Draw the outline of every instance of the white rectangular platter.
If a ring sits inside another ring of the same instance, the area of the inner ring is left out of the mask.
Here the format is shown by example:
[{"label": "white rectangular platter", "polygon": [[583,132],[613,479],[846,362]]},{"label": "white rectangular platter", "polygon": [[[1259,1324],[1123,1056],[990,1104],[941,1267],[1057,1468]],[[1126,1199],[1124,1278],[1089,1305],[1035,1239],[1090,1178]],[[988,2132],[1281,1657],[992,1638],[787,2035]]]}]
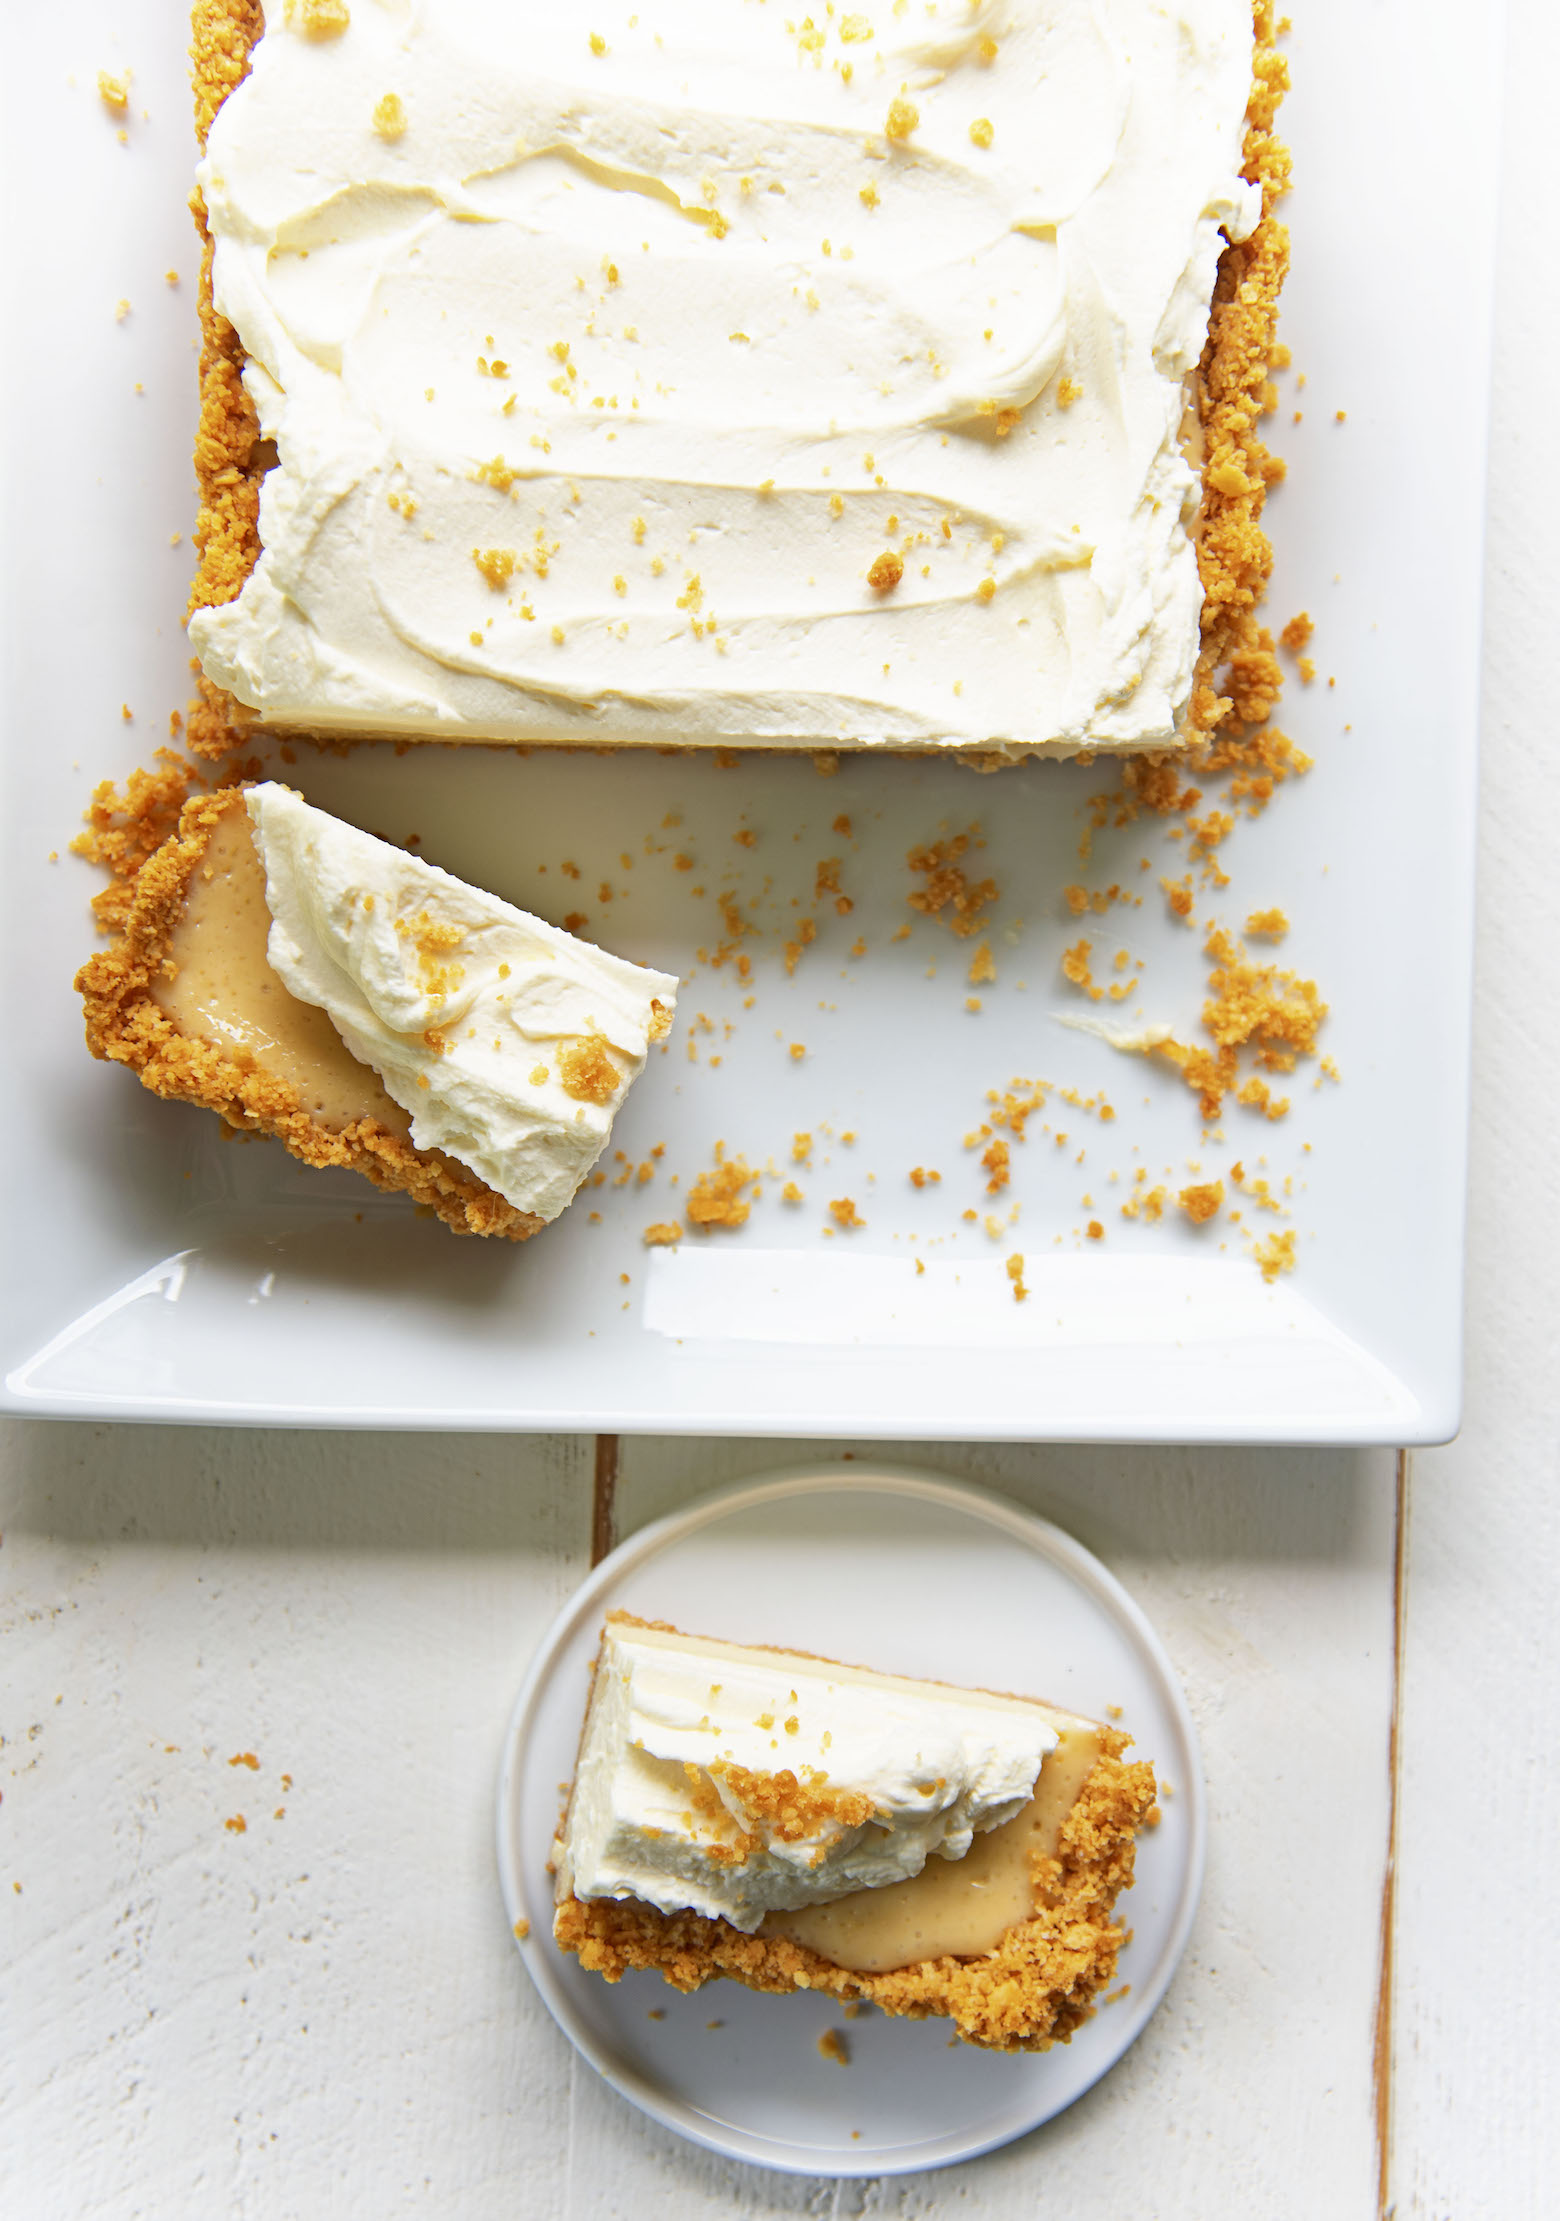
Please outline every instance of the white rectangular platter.
[{"label": "white rectangular platter", "polygon": [[[66,851],[93,783],[147,761],[189,689],[181,618],[190,560],[195,251],[184,207],[192,161],[180,7],[167,0],[8,11],[0,29],[8,94],[3,826],[7,1025],[5,1273],[0,1348],[7,1406],[43,1414],[306,1424],[1035,1439],[1425,1443],[1458,1425],[1483,496],[1500,20],[1437,0],[1296,0],[1285,133],[1296,151],[1295,258],[1282,329],[1295,354],[1272,435],[1291,472],[1269,509],[1278,562],[1271,616],[1313,615],[1318,681],[1290,687],[1278,718],[1316,763],[1222,851],[1230,885],[1198,891],[1198,931],[1168,915],[1158,880],[1188,868],[1160,818],[1102,831],[1080,865],[1088,798],[1115,784],[1109,766],[1031,766],[984,778],[955,763],[844,760],[831,778],[807,761],[367,748],[279,767],[310,798],[556,920],[578,909],[606,945],[685,976],[677,1031],[632,1096],[614,1139],[653,1179],[608,1180],[527,1246],[459,1241],[349,1176],[306,1173],[269,1142],[235,1147],[207,1114],[161,1103],[85,1055],[70,973],[91,946],[92,873]],[[1214,1139],[1175,1074],[1065,1022],[1087,1015],[1199,1037],[1203,926],[1275,904],[1294,922],[1280,959],[1320,985],[1336,1086],[1302,1063],[1283,1122],[1230,1106]],[[978,825],[996,982],[970,986],[971,942],[907,908],[909,848]],[[1284,1194],[1288,1217],[1130,1222],[1120,1212],[1140,1166],[1153,1186],[1226,1179],[1235,1160]],[[767,1170],[746,1224],[647,1250],[645,1225],[670,1218],[718,1148]],[[1055,1100],[1036,1115],[996,1198],[966,1137],[1015,1077],[1110,1100],[1112,1123]],[[1086,932],[1099,978],[1138,982],[1125,1002],[1090,1005],[1061,976],[1060,955]],[[98,68],[135,70],[126,142],[95,95]],[[1294,1230],[1296,1270],[1264,1282],[1248,1236]],[[1077,881],[1143,894],[1079,924],[1062,893]],[[750,978],[716,956],[727,895],[741,910]],[[832,857],[852,911],[815,899],[817,865]],[[816,907],[818,936],[788,973],[782,947]],[[827,1205],[849,1197],[863,1226],[839,1231]]]}]

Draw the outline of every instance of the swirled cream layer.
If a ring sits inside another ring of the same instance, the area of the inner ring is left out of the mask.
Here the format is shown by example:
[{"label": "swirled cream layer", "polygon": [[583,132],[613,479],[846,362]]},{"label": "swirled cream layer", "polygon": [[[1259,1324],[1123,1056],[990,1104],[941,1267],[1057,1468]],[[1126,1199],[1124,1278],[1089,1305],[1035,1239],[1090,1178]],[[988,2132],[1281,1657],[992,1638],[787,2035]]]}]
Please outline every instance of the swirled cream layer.
[{"label": "swirled cream layer", "polygon": [[304,802],[288,788],[268,781],[248,789],[245,799],[270,914],[265,960],[290,997],[323,1011],[352,1057],[378,1074],[386,1094],[410,1116],[411,1141],[458,1159],[518,1208],[550,1222],[566,1208],[610,1138],[615,1113],[673,1018],[677,979],[612,955]]},{"label": "swirled cream layer", "polygon": [[1050,1709],[1023,1699],[878,1673],[782,1649],[758,1649],[701,1637],[613,1614],[604,1627],[567,1815],[557,1853],[557,1893],[562,1898],[637,1898],[664,1911],[692,1910],[754,1933],[767,1913],[820,1905],[916,1877],[931,1859],[960,1861],[978,1836],[1008,1823],[1024,1809],[1061,1734]]},{"label": "swirled cream layer", "polygon": [[530,0],[354,0],[324,11],[279,9],[213,130],[200,178],[215,241],[215,296],[248,350],[246,383],[280,459],[263,485],[260,560],[235,602],[195,614],[190,632],[206,671],[273,726],[464,739],[1077,750],[1169,743],[1189,701],[1202,602],[1192,532],[1201,488],[1180,446],[1185,380],[1202,352],[1218,255],[1260,212],[1238,166],[1253,52],[1250,0],[876,0],[860,12],[788,13],[788,0],[601,1],[584,12]]}]

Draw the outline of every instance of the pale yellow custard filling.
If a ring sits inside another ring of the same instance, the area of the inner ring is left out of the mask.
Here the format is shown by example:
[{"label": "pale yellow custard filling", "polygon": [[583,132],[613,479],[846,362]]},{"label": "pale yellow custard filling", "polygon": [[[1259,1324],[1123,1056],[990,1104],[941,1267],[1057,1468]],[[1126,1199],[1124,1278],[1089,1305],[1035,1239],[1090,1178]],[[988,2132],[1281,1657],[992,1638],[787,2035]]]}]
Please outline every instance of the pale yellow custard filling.
[{"label": "pale yellow custard filling", "polygon": [[399,1136],[410,1133],[410,1116],[384,1090],[373,1070],[352,1055],[326,1013],[290,994],[266,959],[271,917],[266,898],[266,882],[246,812],[237,808],[224,814],[212,828],[204,856],[191,875],[186,905],[170,936],[168,955],[172,969],[153,983],[153,997],[183,1035],[211,1042],[230,1053],[247,1051],[265,1072],[296,1091],[302,1108],[324,1126],[337,1128],[368,1117]]},{"label": "pale yellow custard filling", "polygon": [[1034,1797],[1009,1823],[976,1837],[969,1851],[958,1861],[931,1857],[917,1875],[881,1888],[859,1890],[822,1905],[766,1914],[760,1933],[788,1938],[851,1971],[883,1972],[941,1956],[980,1957],[996,1949],[1009,1929],[1034,1914],[1040,1901],[1035,1880],[1037,1863],[1056,1856],[1061,1828],[1102,1752],[1097,1731],[1075,1717],[1040,1705],[1062,1739],[1044,1761]]}]

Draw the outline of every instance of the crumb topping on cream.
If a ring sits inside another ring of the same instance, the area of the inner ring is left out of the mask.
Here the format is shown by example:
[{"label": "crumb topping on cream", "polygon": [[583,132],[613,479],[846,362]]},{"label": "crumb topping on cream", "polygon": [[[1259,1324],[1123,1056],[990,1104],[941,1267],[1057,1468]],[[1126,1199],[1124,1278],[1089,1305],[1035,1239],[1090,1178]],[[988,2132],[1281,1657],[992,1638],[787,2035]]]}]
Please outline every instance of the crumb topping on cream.
[{"label": "crumb topping on cream", "polygon": [[213,127],[200,181],[216,246],[215,298],[248,350],[245,383],[281,459],[262,491],[259,562],[236,601],[198,612],[191,633],[209,675],[274,724],[476,737],[1049,748],[1154,746],[1175,736],[1192,695],[1202,598],[1191,532],[1199,482],[1180,445],[1185,381],[1202,351],[1218,253],[1256,222],[1260,195],[1239,174],[1253,51],[1250,0],[1007,0],[998,17],[965,0],[907,14],[820,16],[799,34],[776,10],[690,0],[662,22],[615,4],[587,40],[574,16],[528,0],[426,0],[417,10],[333,9],[330,38],[268,32]]},{"label": "crumb topping on cream", "polygon": [[272,918],[266,958],[291,994],[324,1010],[354,1056],[378,1072],[388,1094],[412,1115],[411,1137],[418,1149],[439,1149],[467,1166],[514,1206],[549,1221],[565,1208],[609,1140],[614,1115],[676,1007],[676,979],[609,954],[303,802],[288,788],[266,781],[246,793]]}]

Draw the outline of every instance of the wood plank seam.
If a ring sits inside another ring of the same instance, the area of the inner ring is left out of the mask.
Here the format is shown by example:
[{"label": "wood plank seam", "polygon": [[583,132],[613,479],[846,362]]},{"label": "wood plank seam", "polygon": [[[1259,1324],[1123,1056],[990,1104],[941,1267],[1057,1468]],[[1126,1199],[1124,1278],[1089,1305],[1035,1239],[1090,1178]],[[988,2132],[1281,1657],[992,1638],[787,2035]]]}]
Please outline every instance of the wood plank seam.
[{"label": "wood plank seam", "polygon": [[590,1538],[590,1565],[595,1568],[615,1546],[615,1494],[618,1471],[620,1437],[616,1434],[598,1434],[595,1438],[595,1459]]},{"label": "wood plank seam", "polygon": [[1378,2221],[1391,2221],[1396,2208],[1392,2195],[1393,2003],[1395,1899],[1399,1797],[1400,1722],[1411,1454],[1404,1448],[1397,1453],[1393,1561],[1393,1620],[1388,1758],[1388,1823],[1380,1915],[1380,1946],[1372,2062],[1377,2174]]}]

